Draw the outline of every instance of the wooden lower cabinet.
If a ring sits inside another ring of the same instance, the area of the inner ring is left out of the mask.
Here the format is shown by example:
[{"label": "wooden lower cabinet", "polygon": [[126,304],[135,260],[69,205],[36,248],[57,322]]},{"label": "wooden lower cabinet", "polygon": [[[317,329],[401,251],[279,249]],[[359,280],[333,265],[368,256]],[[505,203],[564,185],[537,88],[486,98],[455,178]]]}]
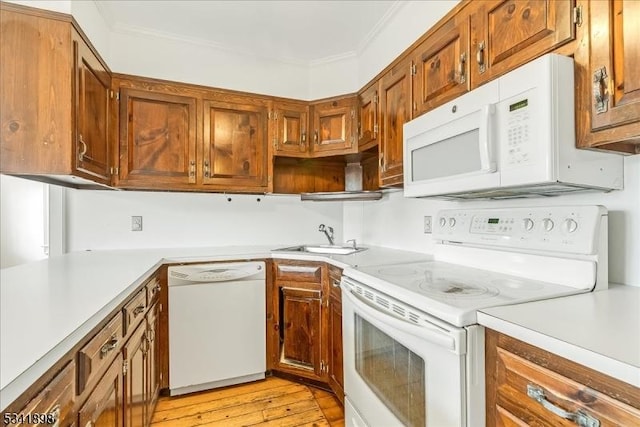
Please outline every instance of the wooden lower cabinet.
[{"label": "wooden lower cabinet", "polygon": [[123,377],[122,372],[123,360],[122,353],[118,355],[100,381],[99,381],[78,413],[78,425],[84,427],[122,427],[124,419],[123,414]]},{"label": "wooden lower cabinet", "polygon": [[146,421],[149,426],[161,388],[161,374],[160,365],[161,367],[160,357],[161,353],[160,348],[160,341],[158,338],[158,333],[160,330],[160,304],[156,303],[150,309],[147,315],[147,339],[148,343],[147,360],[147,372],[148,396]]},{"label": "wooden lower cabinet", "polygon": [[138,326],[125,346],[123,351],[124,361],[123,369],[125,389],[124,390],[124,409],[125,423],[126,427],[144,427],[147,419],[147,404],[149,400],[148,375],[148,358],[146,330],[146,321]]},{"label": "wooden lower cabinet", "polygon": [[344,386],[343,363],[342,324],[342,311],[340,283],[342,270],[329,265],[329,303],[327,344],[328,346],[328,381],[329,385],[341,402],[344,402]]},{"label": "wooden lower cabinet", "polygon": [[267,319],[268,363],[269,369],[311,380],[317,384],[323,384],[330,387],[342,402],[344,397],[342,358],[342,332],[341,299],[339,284],[341,273],[340,269],[323,263],[306,261],[277,260],[273,262],[273,279],[267,295]]},{"label": "wooden lower cabinet", "polygon": [[[518,340],[491,330],[486,329],[486,426],[543,426],[548,427],[581,425],[605,427],[610,426],[640,426],[640,389]],[[571,421],[566,417],[575,417],[577,421]],[[565,416],[558,415],[563,412]]]}]

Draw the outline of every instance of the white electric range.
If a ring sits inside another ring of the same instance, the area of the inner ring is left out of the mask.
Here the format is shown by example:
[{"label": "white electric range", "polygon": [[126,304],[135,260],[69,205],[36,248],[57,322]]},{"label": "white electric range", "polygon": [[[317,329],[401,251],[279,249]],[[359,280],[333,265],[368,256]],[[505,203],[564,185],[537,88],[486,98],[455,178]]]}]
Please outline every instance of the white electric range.
[{"label": "white electric range", "polygon": [[344,269],[342,281],[345,395],[345,416],[347,426],[484,426],[484,329],[476,323],[477,311],[484,308],[558,297],[608,288],[607,210],[600,206],[559,206],[550,207],[499,209],[443,210],[437,215],[434,236],[438,243],[434,261]]}]

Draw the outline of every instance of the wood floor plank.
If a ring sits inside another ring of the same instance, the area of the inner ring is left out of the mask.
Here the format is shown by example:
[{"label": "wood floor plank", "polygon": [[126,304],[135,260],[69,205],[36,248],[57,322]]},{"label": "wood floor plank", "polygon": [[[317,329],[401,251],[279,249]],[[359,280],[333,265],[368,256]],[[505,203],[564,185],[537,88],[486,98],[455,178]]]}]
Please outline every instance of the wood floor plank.
[{"label": "wood floor plank", "polygon": [[222,409],[244,404],[263,401],[280,398],[290,394],[306,390],[306,387],[300,384],[290,384],[270,389],[228,396],[226,392],[224,398],[215,398],[195,404],[185,405],[167,409],[163,407],[157,409],[154,415],[154,421],[165,421],[188,416],[197,413],[206,412],[208,408]]},{"label": "wood floor plank", "polygon": [[292,382],[276,377],[270,377],[265,380],[251,383],[247,385],[243,385],[232,387],[228,387],[211,391],[202,392],[180,396],[161,399],[157,404],[165,410],[190,405],[208,402],[214,400],[221,399],[230,396],[236,396],[240,394],[256,392],[256,391],[267,390],[283,386],[292,384]]},{"label": "wood floor plank", "polygon": [[309,393],[306,389],[302,391],[288,394],[284,396],[273,399],[250,403],[246,403],[224,408],[220,408],[216,406],[211,406],[199,412],[194,412],[179,418],[174,418],[161,421],[154,421],[154,427],[177,427],[198,426],[204,424],[235,418],[251,412],[264,413],[265,411],[292,404],[300,401],[309,399]]},{"label": "wood floor plank", "polygon": [[323,390],[275,377],[270,377],[262,381],[182,396],[163,398],[159,399],[152,421],[151,427],[213,427],[217,426],[232,427],[248,426],[265,427],[344,427],[344,410],[334,394]]}]

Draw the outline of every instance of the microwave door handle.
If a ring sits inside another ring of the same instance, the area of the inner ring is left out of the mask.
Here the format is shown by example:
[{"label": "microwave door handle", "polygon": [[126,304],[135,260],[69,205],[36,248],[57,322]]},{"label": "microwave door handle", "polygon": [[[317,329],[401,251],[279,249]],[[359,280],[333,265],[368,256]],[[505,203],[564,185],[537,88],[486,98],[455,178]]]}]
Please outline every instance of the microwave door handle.
[{"label": "microwave door handle", "polygon": [[497,168],[494,159],[493,141],[496,136],[493,127],[493,117],[495,113],[495,104],[488,104],[483,107],[481,111],[481,122],[479,132],[479,137],[481,170],[487,172],[495,172]]},{"label": "microwave door handle", "polygon": [[393,328],[429,341],[448,350],[458,352],[455,337],[436,326],[431,327],[425,324],[419,325],[403,320],[377,309],[371,305],[363,301],[346,287],[341,286],[342,294],[358,311],[377,319]]}]

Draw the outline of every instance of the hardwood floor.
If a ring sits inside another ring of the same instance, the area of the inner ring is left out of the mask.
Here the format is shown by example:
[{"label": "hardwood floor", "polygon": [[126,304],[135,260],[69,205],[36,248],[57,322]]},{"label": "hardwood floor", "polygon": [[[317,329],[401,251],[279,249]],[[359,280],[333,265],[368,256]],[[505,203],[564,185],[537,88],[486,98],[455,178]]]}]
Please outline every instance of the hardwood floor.
[{"label": "hardwood floor", "polygon": [[275,377],[270,377],[263,381],[177,397],[163,397],[158,402],[152,422],[151,427],[226,426],[252,426],[269,427],[319,426],[344,427],[344,414],[343,409],[336,397],[329,392]]}]

